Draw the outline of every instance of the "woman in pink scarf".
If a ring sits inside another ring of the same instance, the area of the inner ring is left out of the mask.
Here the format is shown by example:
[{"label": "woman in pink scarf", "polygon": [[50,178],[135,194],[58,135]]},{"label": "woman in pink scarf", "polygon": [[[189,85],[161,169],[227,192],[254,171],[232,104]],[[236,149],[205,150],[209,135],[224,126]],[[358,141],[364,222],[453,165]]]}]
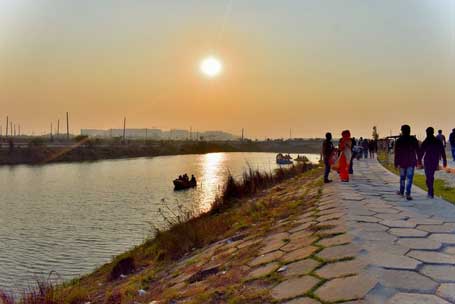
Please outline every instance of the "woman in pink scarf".
[{"label": "woman in pink scarf", "polygon": [[352,144],[351,135],[349,130],[346,130],[342,132],[342,138],[339,145],[340,155],[339,166],[339,170],[340,178],[342,182],[349,182],[349,168],[352,155]]}]

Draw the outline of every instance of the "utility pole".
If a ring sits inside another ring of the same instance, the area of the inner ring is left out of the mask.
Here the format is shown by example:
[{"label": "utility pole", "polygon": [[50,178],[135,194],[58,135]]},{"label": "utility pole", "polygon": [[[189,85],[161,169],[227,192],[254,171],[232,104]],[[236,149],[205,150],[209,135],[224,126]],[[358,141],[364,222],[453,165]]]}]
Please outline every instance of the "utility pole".
[{"label": "utility pole", "polygon": [[289,135],[289,139],[292,139],[292,130],[290,127]]},{"label": "utility pole", "polygon": [[59,128],[60,122],[59,124],[60,120],[58,118],[57,129],[57,138],[59,135]]},{"label": "utility pole", "polygon": [[241,140],[243,143],[244,139],[244,128],[242,128],[242,133]]},{"label": "utility pole", "polygon": [[21,126],[19,123],[18,128],[18,136],[21,136]]},{"label": "utility pole", "polygon": [[12,125],[14,126],[14,130],[13,128],[14,131],[13,133],[15,138],[16,134],[16,124]]},{"label": "utility pole", "polygon": [[53,141],[53,126],[51,121],[50,126],[50,140]]},{"label": "utility pole", "polygon": [[69,140],[69,114],[70,113],[66,112],[66,116],[67,132],[67,140]]},{"label": "utility pole", "polygon": [[124,117],[123,132],[123,140],[125,143],[126,135],[126,117]]},{"label": "utility pole", "polygon": [[14,123],[10,122],[10,135],[13,136],[13,124]]},{"label": "utility pole", "polygon": [[7,116],[6,121],[6,130],[5,137],[8,137],[8,133],[9,121],[9,116]]}]

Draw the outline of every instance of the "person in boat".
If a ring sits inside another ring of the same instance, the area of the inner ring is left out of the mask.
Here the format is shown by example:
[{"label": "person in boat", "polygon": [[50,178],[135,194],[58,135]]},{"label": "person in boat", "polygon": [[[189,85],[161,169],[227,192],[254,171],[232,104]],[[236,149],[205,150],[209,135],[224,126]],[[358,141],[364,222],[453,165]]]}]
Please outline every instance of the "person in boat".
[{"label": "person in boat", "polygon": [[182,175],[179,175],[178,180],[183,180],[183,179]]},{"label": "person in boat", "polygon": [[185,173],[183,176],[183,181],[188,182],[189,182],[189,178],[187,174]]},{"label": "person in boat", "polygon": [[192,184],[196,184],[196,182],[197,184],[196,179],[194,175],[191,175],[191,178],[190,183]]}]

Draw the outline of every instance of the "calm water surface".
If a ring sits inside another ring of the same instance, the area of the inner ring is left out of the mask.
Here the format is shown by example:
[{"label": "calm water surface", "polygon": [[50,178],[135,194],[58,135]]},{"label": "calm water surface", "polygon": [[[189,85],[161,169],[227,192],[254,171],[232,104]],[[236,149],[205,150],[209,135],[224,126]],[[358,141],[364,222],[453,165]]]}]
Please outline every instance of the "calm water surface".
[{"label": "calm water surface", "polygon": [[[198,212],[208,209],[225,181],[228,170],[238,178],[249,164],[253,168],[268,171],[275,169],[275,153],[212,153],[203,155],[171,156],[122,160],[112,160],[89,163],[55,164],[34,167],[28,166],[0,167],[0,289],[19,291],[31,285],[36,279],[46,277],[51,272],[56,272],[61,279],[70,279],[93,270],[115,256],[140,243],[153,233],[153,227],[162,228],[165,224],[159,210],[167,214],[179,212],[178,206]],[[180,192],[173,192],[172,180],[181,173],[195,174],[201,184],[196,189]],[[313,162],[318,159],[318,155],[307,155]]]}]

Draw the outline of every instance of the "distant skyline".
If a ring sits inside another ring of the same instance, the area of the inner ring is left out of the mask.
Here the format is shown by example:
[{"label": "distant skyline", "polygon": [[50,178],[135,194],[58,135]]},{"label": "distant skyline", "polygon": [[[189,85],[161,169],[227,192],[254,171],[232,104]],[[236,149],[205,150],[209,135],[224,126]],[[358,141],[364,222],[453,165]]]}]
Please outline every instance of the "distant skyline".
[{"label": "distant skyline", "polygon": [[[48,132],[51,122],[64,121],[66,111],[70,112],[71,132],[76,133],[85,128],[101,129],[122,128],[125,115],[128,128],[154,127],[164,129],[221,130],[238,135],[244,127],[247,137],[262,139],[266,137],[288,138],[290,128],[294,137],[322,137],[327,130],[338,136],[342,129],[350,129],[355,137],[371,136],[373,124],[378,126],[380,135],[398,134],[401,123],[409,123],[415,134],[423,136],[425,127],[432,125],[448,134],[455,124],[455,0],[348,0],[342,1],[320,0],[249,0],[126,1],[114,0],[85,1],[67,0],[0,0],[0,122],[4,133],[6,114],[13,121],[21,124],[22,132],[40,134]],[[219,76],[210,80],[199,72],[200,61],[214,55],[222,61],[223,69]]]}]

